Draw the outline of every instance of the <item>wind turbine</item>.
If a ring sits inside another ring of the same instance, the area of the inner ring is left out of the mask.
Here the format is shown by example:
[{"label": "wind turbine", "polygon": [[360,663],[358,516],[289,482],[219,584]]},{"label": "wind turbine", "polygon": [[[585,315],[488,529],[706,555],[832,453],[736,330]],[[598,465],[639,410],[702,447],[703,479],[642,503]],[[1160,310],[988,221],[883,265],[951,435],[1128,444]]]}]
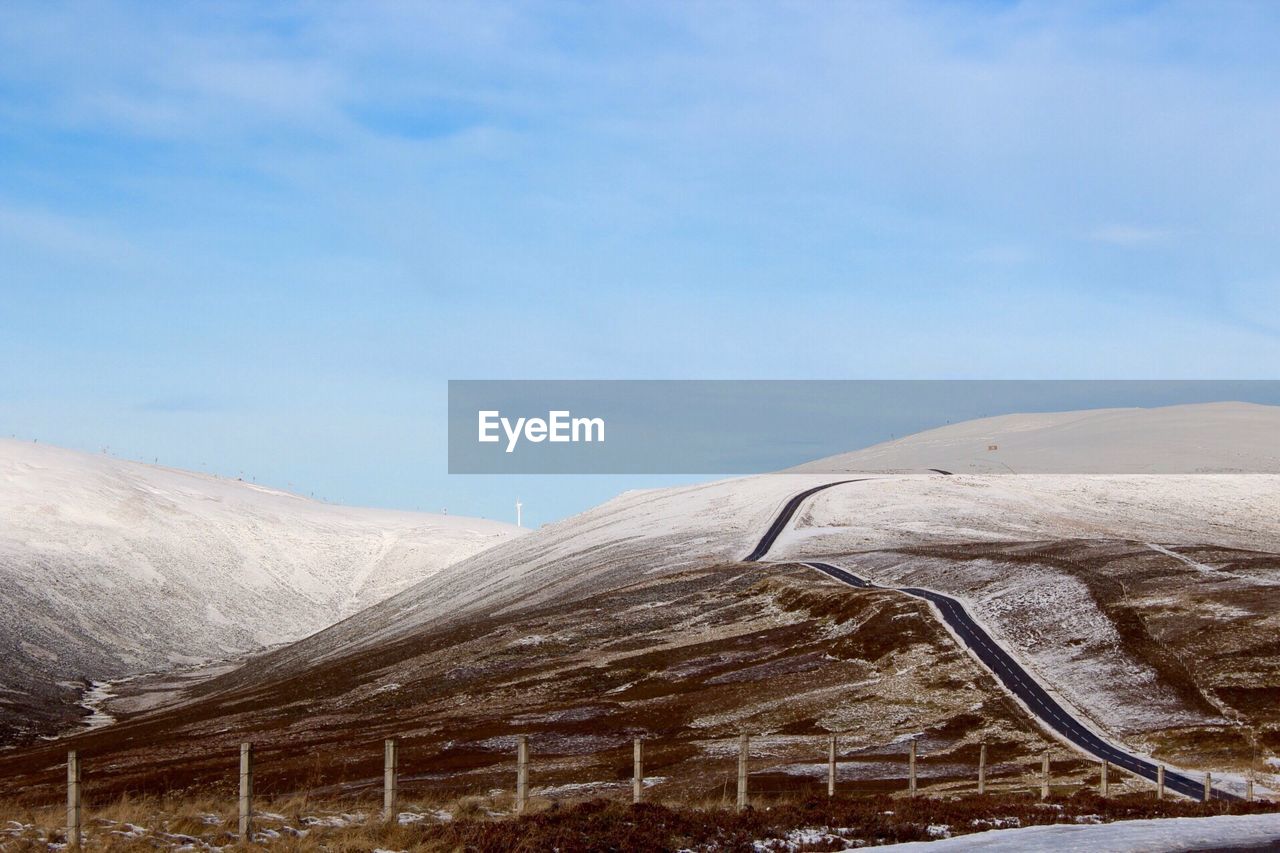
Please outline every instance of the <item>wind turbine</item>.
[{"label": "wind turbine", "polygon": [[515,504],[516,513],[517,517],[517,527],[522,527],[522,523],[521,512],[523,504],[517,497]]}]

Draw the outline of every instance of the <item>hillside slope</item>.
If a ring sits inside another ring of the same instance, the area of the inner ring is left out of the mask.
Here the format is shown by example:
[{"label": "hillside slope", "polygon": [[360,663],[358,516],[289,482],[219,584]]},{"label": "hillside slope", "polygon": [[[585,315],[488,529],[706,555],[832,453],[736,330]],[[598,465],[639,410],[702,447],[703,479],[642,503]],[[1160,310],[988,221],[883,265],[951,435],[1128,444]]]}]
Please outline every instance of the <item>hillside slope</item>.
[{"label": "hillside slope", "polygon": [[917,471],[938,468],[956,473],[995,474],[1011,473],[1186,474],[1219,473],[1280,473],[1280,407],[1234,402],[1148,408],[1127,408],[1003,415],[949,425],[797,466],[793,471],[827,473]]},{"label": "hillside slope", "polygon": [[[974,730],[945,721],[958,705],[931,709],[884,692],[889,674],[941,658],[941,645],[926,650],[903,612],[873,620],[868,605],[897,607],[884,593],[844,589],[827,602],[824,580],[795,563],[813,559],[849,563],[879,581],[935,587],[962,598],[1027,667],[1103,730],[1187,768],[1239,771],[1280,756],[1280,714],[1269,699],[1280,687],[1275,612],[1280,584],[1280,476],[1270,474],[958,476],[786,473],[626,494],[582,514],[475,555],[317,634],[254,658],[250,664],[191,687],[169,707],[117,704],[126,722],[74,741],[130,757],[136,779],[150,772],[131,738],[165,743],[173,756],[215,736],[228,757],[241,734],[260,733],[286,761],[303,762],[332,747],[333,761],[313,759],[325,781],[375,779],[374,739],[400,730],[422,746],[421,759],[447,777],[451,768],[501,767],[513,733],[555,728],[537,748],[571,754],[615,748],[619,730],[653,732],[682,755],[714,759],[719,748],[699,726],[658,732],[661,720],[690,718],[693,670],[674,663],[678,654],[751,672],[725,676],[766,690],[773,675],[790,672],[832,710],[786,720],[769,710],[801,689],[789,685],[766,703],[759,694],[716,692],[715,739],[742,728],[769,737],[798,736],[805,744],[835,724],[855,686],[874,715],[848,725],[865,744],[879,744],[935,725],[964,733],[948,749],[973,749]],[[767,557],[793,564],[740,564],[792,495],[833,480],[849,482],[809,499]],[[954,662],[934,674],[949,686],[977,685],[984,708],[972,725],[988,726],[1008,700]],[[771,632],[790,622],[789,606],[816,595],[803,662]],[[860,633],[853,659],[868,670],[853,685],[836,643],[846,630]],[[4,763],[19,781],[31,766],[52,767],[53,749]],[[224,771],[221,757],[206,768],[211,777]],[[901,658],[880,664],[882,646]],[[1035,729],[1023,715],[1004,722]],[[840,621],[845,608],[868,616]],[[766,581],[785,576],[787,589]]]},{"label": "hillside slope", "polygon": [[436,573],[444,567],[517,535],[517,527],[486,520],[331,506],[251,484],[18,441],[0,442],[0,577],[6,593],[0,600],[0,643],[6,652],[0,670],[0,719],[58,726],[75,713],[72,700],[85,683],[241,653],[300,639]]},{"label": "hillside slope", "polygon": [[[444,623],[515,614],[550,603],[583,602],[646,577],[743,557],[789,497],[815,485],[840,480],[854,481],[814,496],[774,546],[771,560],[836,559],[922,546],[1077,541],[1160,543],[1175,547],[1213,545],[1266,555],[1280,538],[1280,476],[1264,474],[949,476],[937,474],[868,477],[788,473],[736,479],[680,488],[627,493],[599,507],[473,557],[328,630],[265,657],[226,680],[239,688],[295,673],[335,658],[382,647]],[[1276,418],[1274,408],[1230,404],[1053,416],[1060,423],[1106,422],[1106,429],[1090,427],[1095,455],[1109,454],[1113,435],[1140,432],[1152,423],[1165,424],[1164,446],[1192,447],[1190,437],[1221,429],[1224,417],[1236,425],[1224,438],[1240,442],[1235,458],[1249,468],[1264,468],[1273,445],[1252,440]],[[1187,715],[1175,692],[1163,707],[1155,692],[1142,715],[1152,726]],[[1126,685],[1161,677],[1122,646],[1105,648],[1117,667],[1140,673]],[[1086,594],[1058,604],[1085,611],[1084,622],[1105,623],[1108,618]],[[1199,469],[1218,456],[1220,445],[1205,445],[1202,458],[1186,450],[1178,464]],[[1111,721],[1105,705],[1119,697],[1109,689],[1080,692],[1099,703],[1098,720]],[[911,578],[910,567],[928,568],[933,562],[920,556],[907,561],[897,580],[924,583],[933,577]],[[1005,418],[1008,428],[1032,431],[1042,415]],[[938,587],[964,597],[972,590],[960,581]],[[1184,585],[1210,581],[1212,577],[1192,572],[1178,578]],[[1012,598],[1005,606],[1014,613],[1034,602]],[[1260,589],[1270,591],[1271,576],[1257,578]],[[1030,585],[1025,596],[1043,596],[1046,590]],[[1061,681],[1063,672],[1049,668],[1045,677]]]}]

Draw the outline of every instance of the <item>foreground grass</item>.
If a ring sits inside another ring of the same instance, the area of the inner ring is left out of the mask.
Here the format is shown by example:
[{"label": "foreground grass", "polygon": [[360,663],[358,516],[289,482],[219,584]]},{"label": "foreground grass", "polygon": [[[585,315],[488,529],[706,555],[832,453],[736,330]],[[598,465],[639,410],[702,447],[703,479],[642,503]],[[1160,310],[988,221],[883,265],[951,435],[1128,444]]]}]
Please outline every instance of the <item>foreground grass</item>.
[{"label": "foreground grass", "polygon": [[824,798],[740,813],[724,810],[693,810],[644,805],[636,807],[598,801],[515,820],[485,823],[460,821],[428,829],[431,839],[444,842],[444,848],[490,852],[547,850],[576,851],[614,850],[625,851],[696,849],[720,851],[752,851],[758,842],[778,850],[842,850],[855,843],[869,845],[921,840],[996,828],[1067,822],[1102,822],[1120,819],[1258,812],[1276,809],[1274,805],[1228,806],[1154,800],[1146,796],[1103,801],[1091,794],[1045,803],[1023,797],[970,797],[954,800],[875,798],[829,801]]},{"label": "foreground grass", "polygon": [[[1177,799],[1159,801],[1148,795],[1129,795],[1105,800],[1083,793],[1043,803],[1028,796],[1005,795],[940,799],[875,797],[830,800],[817,798],[737,812],[721,808],[694,808],[595,800],[564,806],[542,801],[534,814],[514,819],[501,811],[508,804],[477,796],[447,804],[406,804],[395,822],[383,822],[376,810],[298,799],[264,805],[257,820],[255,843],[277,851],[474,851],[480,853],[515,851],[650,851],[673,850],[724,851],[821,851],[929,839],[992,829],[1059,823],[1095,823],[1129,819],[1259,813],[1280,810],[1280,803],[1206,804]],[[86,824],[86,850],[107,851],[242,849],[234,837],[234,816],[218,800],[125,800],[97,810]],[[59,808],[1,812],[9,822],[0,822],[0,851],[42,851],[64,841]]]}]

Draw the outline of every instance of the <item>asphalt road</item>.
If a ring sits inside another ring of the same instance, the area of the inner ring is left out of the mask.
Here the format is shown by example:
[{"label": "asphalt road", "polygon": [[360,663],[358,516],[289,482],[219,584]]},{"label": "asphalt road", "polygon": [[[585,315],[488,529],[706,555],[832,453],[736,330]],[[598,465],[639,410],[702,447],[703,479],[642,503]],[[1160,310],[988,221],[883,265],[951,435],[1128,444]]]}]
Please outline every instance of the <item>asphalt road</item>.
[{"label": "asphalt road", "polygon": [[753,551],[743,559],[746,563],[760,561],[773,545],[778,537],[790,522],[798,508],[807,498],[821,491],[840,485],[856,482],[862,482],[869,478],[839,481],[818,486],[802,492],[789,499]]},{"label": "asphalt road", "polygon": [[[1049,695],[972,617],[957,599],[934,591],[916,587],[881,587],[845,569],[824,562],[804,562],[809,566],[853,587],[889,589],[931,602],[946,623],[992,674],[1046,726],[1088,754],[1154,782],[1157,777],[1157,765],[1108,742],[1085,726]],[[824,489],[861,480],[847,480],[828,484],[807,490],[790,499],[755,549],[745,560],[751,562],[762,560],[805,499]],[[1197,799],[1203,798],[1203,780],[1165,769],[1165,789]],[[1217,799],[1236,801],[1241,797],[1215,788],[1211,795]]]}]

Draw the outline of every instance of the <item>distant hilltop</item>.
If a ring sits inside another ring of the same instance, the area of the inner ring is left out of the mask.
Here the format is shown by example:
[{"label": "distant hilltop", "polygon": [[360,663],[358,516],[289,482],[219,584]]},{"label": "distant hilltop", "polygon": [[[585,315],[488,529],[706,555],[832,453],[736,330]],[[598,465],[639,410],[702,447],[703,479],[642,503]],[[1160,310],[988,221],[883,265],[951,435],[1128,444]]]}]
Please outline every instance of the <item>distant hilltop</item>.
[{"label": "distant hilltop", "polygon": [[1061,412],[1011,414],[948,425],[848,453],[832,456],[789,469],[793,472],[829,472],[833,473],[944,470],[955,474],[1044,473],[1190,474],[1203,473],[1280,473],[1280,407],[1237,402],[1224,402],[1149,408],[1119,408]]}]

